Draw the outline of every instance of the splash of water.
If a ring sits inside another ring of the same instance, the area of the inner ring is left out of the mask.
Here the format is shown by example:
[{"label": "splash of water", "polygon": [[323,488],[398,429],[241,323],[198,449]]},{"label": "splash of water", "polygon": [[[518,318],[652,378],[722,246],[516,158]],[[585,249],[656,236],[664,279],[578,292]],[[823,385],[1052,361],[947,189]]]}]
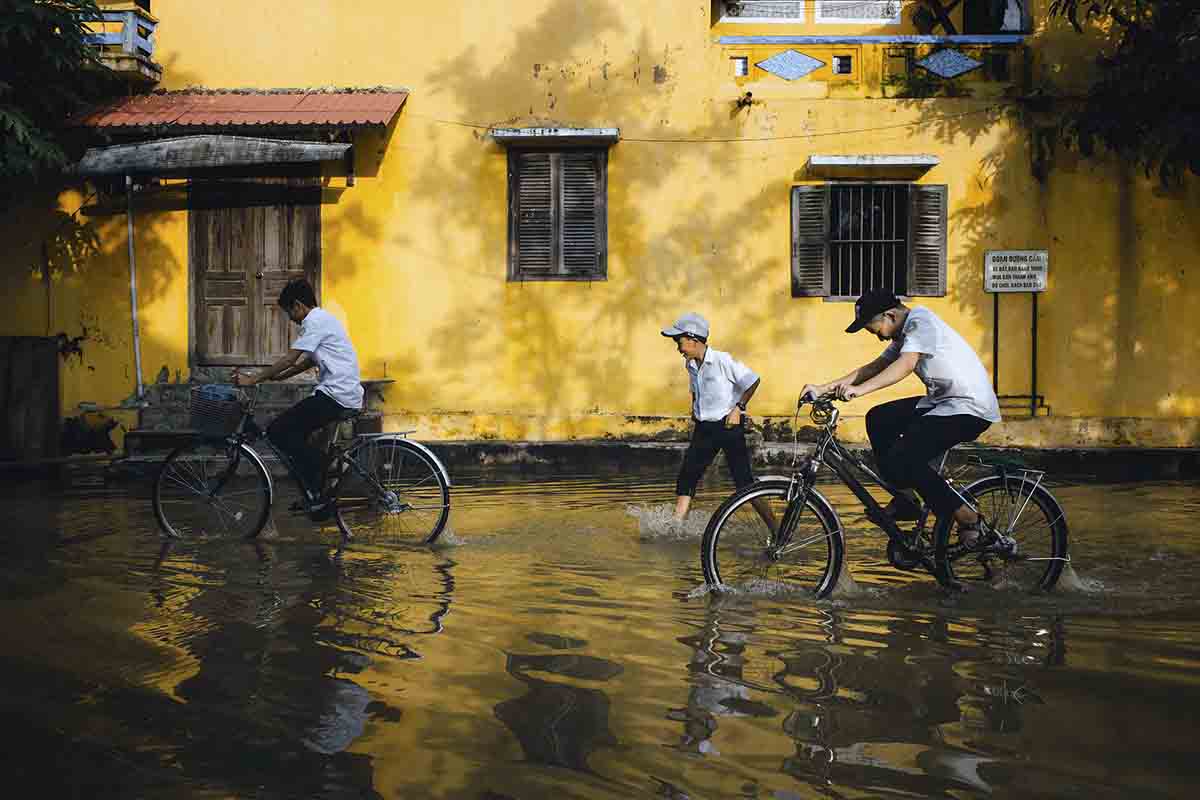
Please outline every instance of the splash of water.
[{"label": "splash of water", "polygon": [[853,597],[863,596],[868,591],[858,584],[852,576],[850,569],[844,565],[833,588],[829,596],[831,600],[838,600]]},{"label": "splash of water", "polygon": [[1089,594],[1099,594],[1106,590],[1105,585],[1099,580],[1081,577],[1075,570],[1071,562],[1067,562],[1064,566],[1056,587],[1065,592],[1075,592]]},{"label": "splash of water", "polygon": [[436,541],[431,546],[436,549],[445,549],[457,547],[465,545],[467,540],[459,536],[448,523]]},{"label": "splash of water", "polygon": [[673,506],[669,504],[651,505],[631,505],[626,507],[626,513],[638,520],[639,534],[644,541],[695,541],[701,538],[707,525],[707,516],[702,514],[693,514],[681,521],[675,519]]}]

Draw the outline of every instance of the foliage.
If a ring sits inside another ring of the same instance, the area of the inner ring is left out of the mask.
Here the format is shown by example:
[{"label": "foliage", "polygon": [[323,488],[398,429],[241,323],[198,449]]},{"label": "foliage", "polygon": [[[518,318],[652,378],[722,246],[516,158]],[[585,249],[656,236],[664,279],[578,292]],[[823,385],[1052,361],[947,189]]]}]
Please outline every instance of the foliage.
[{"label": "foliage", "polygon": [[37,174],[65,166],[70,161],[64,146],[64,131],[71,116],[114,91],[117,85],[112,73],[99,63],[96,47],[88,43],[86,20],[98,18],[100,11],[95,0],[0,0],[0,122],[0,180]]},{"label": "foliage", "polygon": [[1112,39],[1112,49],[1097,58],[1100,75],[1077,107],[1068,112],[1063,128],[1064,137],[1088,157],[1103,148],[1143,168],[1149,174],[1157,173],[1163,184],[1179,183],[1188,171],[1200,175],[1200,98],[1195,89],[1200,83],[1200,4],[1193,0],[1052,0],[1049,14],[1069,20],[1076,30],[1106,34]]}]

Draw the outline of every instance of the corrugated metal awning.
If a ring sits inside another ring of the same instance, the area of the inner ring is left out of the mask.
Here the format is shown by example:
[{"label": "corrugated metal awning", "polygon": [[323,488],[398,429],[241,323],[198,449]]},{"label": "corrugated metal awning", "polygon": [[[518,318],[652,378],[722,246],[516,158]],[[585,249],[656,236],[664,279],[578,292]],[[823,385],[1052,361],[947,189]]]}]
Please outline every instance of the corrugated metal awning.
[{"label": "corrugated metal awning", "polygon": [[81,115],[73,121],[80,126],[102,128],[147,128],[151,127],[206,128],[252,126],[297,127],[332,126],[344,127],[388,125],[405,103],[408,93],[401,90],[305,90],[282,89],[278,90],[188,90],[161,92],[124,98]]},{"label": "corrugated metal awning", "polygon": [[351,148],[350,143],[326,143],[221,135],[196,135],[105,147],[89,148],[74,169],[77,174],[94,177],[132,174],[187,175],[216,169],[281,164],[300,164],[342,160]]}]

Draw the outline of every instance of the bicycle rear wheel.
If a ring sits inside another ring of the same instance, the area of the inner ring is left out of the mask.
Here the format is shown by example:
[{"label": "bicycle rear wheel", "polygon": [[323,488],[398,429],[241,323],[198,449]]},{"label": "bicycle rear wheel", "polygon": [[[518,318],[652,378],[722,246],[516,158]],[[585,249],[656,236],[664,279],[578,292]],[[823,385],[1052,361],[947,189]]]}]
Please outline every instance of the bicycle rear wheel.
[{"label": "bicycle rear wheel", "polygon": [[934,533],[935,557],[943,585],[952,586],[958,581],[987,582],[999,587],[1028,591],[1049,590],[1057,583],[1068,557],[1068,529],[1065,514],[1054,496],[1036,481],[1028,478],[995,475],[977,481],[963,489],[963,494],[976,508],[989,528],[1001,537],[1001,541],[979,552],[966,551],[958,544],[956,535],[952,535],[952,517],[939,521]]},{"label": "bicycle rear wheel", "polygon": [[153,508],[163,533],[175,538],[191,538],[211,536],[255,538],[265,526],[270,513],[272,498],[271,482],[262,464],[245,445],[196,440],[177,448],[168,456],[159,472],[153,491]]},{"label": "bicycle rear wheel", "polygon": [[420,543],[432,543],[441,535],[449,515],[449,486],[441,468],[435,459],[411,442],[397,438],[373,438],[347,452],[338,464],[342,472],[337,485],[336,521],[343,536],[347,538],[376,538],[389,541]]},{"label": "bicycle rear wheel", "polygon": [[[811,489],[803,506],[797,507],[785,523],[789,480],[769,479],[757,482],[736,492],[720,506],[709,521],[701,546],[702,564],[706,580],[711,586],[753,592],[770,592],[781,588],[806,591],[819,598],[832,591],[842,567],[844,547],[840,523],[833,509],[817,491]],[[777,531],[786,524],[786,542],[781,545]]]}]

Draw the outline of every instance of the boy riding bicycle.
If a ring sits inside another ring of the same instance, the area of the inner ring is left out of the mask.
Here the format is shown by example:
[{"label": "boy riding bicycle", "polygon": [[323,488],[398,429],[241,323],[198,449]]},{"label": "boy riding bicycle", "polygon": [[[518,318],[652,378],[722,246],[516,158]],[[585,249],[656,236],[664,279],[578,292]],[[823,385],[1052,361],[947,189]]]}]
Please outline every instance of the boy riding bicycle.
[{"label": "boy riding bicycle", "polygon": [[300,325],[300,333],[287,353],[271,366],[253,375],[246,375],[234,370],[234,383],[239,386],[251,386],[265,381],[286,379],[317,366],[318,381],[312,394],[280,415],[267,427],[267,438],[293,465],[304,492],[301,508],[317,521],[327,517],[331,506],[329,498],[322,496],[321,478],[324,456],[322,451],[307,442],[314,431],[361,411],[364,396],[356,352],[342,324],[331,314],[318,306],[313,288],[305,278],[298,278],[289,282],[281,292],[277,302],[293,323]]},{"label": "boy riding bicycle", "polygon": [[[965,340],[929,309],[921,307],[908,308],[889,291],[878,289],[866,291],[855,304],[855,319],[845,332],[852,333],[865,329],[890,345],[876,359],[829,383],[805,386],[801,396],[835,395],[846,401],[886,388],[914,373],[926,385],[926,395],[888,402],[872,408],[866,416],[867,432],[883,478],[899,487],[915,489],[940,518],[952,516],[957,524],[960,543],[972,547],[984,544],[978,515],[929,464],[931,459],[958,444],[975,440],[995,422],[1000,421],[999,404],[984,366]],[[884,511],[895,520],[917,519],[919,510],[911,497],[896,497]]]}]

